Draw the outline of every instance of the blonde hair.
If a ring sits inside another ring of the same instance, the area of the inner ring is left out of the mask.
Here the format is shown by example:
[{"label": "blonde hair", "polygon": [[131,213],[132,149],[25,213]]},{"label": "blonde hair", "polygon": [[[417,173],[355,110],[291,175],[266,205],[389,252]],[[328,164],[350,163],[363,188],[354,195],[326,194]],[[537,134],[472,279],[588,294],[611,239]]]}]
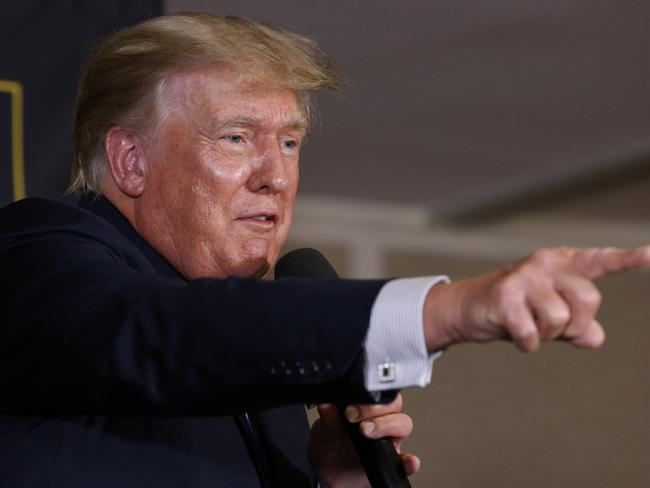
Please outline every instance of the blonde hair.
[{"label": "blonde hair", "polygon": [[119,31],[102,42],[90,55],[79,83],[74,120],[74,154],[69,191],[100,192],[100,183],[107,166],[104,145],[105,134],[111,126],[118,125],[134,130],[148,131],[157,124],[159,99],[166,80],[175,73],[191,68],[207,66],[221,66],[234,69],[254,82],[277,85],[294,90],[307,117],[310,111],[310,92],[320,89],[336,92],[341,88],[341,82],[337,72],[314,41],[296,34],[238,17],[191,13],[177,13],[154,18]]}]

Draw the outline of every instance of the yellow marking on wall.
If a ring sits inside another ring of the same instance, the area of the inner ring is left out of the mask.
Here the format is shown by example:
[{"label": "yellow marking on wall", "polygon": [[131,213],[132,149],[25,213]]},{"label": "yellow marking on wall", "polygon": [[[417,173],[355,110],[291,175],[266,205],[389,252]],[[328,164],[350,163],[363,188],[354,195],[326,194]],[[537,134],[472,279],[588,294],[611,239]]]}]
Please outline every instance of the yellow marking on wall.
[{"label": "yellow marking on wall", "polygon": [[24,155],[24,144],[23,125],[24,121],[23,108],[23,87],[18,81],[0,80],[0,92],[6,92],[10,94],[11,98],[11,123],[12,165],[13,190],[14,202],[26,197],[25,188]]}]

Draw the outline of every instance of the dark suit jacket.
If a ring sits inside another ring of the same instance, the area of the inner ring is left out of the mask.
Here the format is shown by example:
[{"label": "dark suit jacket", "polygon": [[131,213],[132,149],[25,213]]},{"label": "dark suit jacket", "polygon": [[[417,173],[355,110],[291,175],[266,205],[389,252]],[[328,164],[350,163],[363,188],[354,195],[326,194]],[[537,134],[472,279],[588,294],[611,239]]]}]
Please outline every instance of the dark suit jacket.
[{"label": "dark suit jacket", "polygon": [[306,455],[307,427],[302,406],[306,402],[372,400],[363,387],[363,344],[372,303],[384,282],[286,279],[273,282],[254,279],[200,279],[188,283],[144,241],[113,206],[103,199],[83,201],[86,209],[40,199],[26,199],[0,210],[0,479],[0,487],[114,487],[260,487],[245,439],[232,414],[253,409],[252,421],[276,486],[308,486],[314,482]]}]

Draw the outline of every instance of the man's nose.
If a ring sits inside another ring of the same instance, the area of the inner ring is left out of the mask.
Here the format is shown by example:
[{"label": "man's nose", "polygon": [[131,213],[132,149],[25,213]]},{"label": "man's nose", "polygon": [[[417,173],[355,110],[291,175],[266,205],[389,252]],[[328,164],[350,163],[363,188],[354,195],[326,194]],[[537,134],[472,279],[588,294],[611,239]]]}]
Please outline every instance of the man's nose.
[{"label": "man's nose", "polygon": [[284,158],[278,141],[274,138],[269,137],[258,149],[258,152],[253,161],[254,167],[248,182],[250,190],[256,192],[265,192],[273,194],[282,192],[288,187],[288,180]]}]

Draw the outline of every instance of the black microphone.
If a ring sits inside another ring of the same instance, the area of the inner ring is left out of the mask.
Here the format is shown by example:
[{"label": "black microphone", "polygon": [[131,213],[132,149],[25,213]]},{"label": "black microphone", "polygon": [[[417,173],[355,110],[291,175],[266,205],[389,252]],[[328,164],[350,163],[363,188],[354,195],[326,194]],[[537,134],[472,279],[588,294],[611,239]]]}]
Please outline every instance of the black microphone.
[{"label": "black microphone", "polygon": [[[386,437],[379,439],[368,439],[361,434],[358,424],[347,422],[344,415],[345,406],[340,404],[339,409],[352,442],[363,466],[372,488],[411,488],[402,463],[390,438]],[[275,279],[291,277],[319,279],[338,278],[338,274],[327,260],[319,251],[309,248],[303,248],[289,252],[278,261],[275,270]]]}]

